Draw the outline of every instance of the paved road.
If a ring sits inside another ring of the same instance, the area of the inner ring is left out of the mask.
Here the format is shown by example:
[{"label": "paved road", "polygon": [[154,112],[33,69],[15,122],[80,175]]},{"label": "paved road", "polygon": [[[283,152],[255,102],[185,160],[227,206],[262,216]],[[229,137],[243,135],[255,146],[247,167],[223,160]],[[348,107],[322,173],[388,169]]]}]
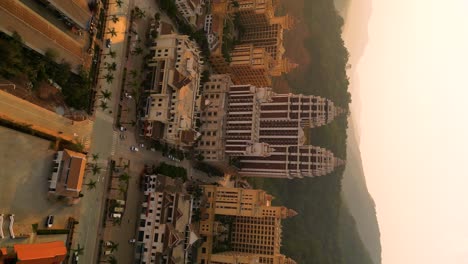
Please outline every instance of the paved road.
[{"label": "paved road", "polygon": [[40,16],[20,2],[13,0],[2,0],[0,3],[0,30],[5,32],[11,34],[15,31],[21,35],[26,45],[43,54],[51,48],[57,51],[58,55],[58,60],[64,60],[70,63],[74,69],[83,64],[88,56],[84,50],[83,44],[78,42],[48,22]]},{"label": "paved road", "polygon": [[[90,153],[98,154],[100,158],[97,163],[103,169],[99,175],[92,175],[88,172],[87,179],[97,181],[96,188],[92,190],[85,190],[83,198],[81,202],[82,206],[82,210],[80,220],[73,243],[73,248],[76,248],[78,244],[85,248],[84,255],[80,257],[79,263],[87,264],[96,263],[98,256],[98,249],[103,215],[104,205],[106,198],[107,185],[110,181],[109,176],[109,162],[115,154],[115,150],[117,142],[118,134],[114,127],[114,116],[117,112],[117,103],[120,97],[121,77],[123,69],[120,62],[124,60],[125,43],[123,42],[127,25],[126,15],[122,15],[117,25],[109,20],[107,27],[115,27],[118,35],[112,39],[112,50],[116,52],[116,58],[112,59],[109,55],[102,59],[102,64],[116,62],[119,67],[114,74],[114,82],[108,83],[101,77],[106,74],[106,70],[101,71],[98,86],[98,91],[107,90],[112,92],[112,98],[106,102],[111,108],[104,110],[96,106],[92,139],[92,143]],[[120,9],[116,6],[111,4],[109,10],[110,14],[114,13],[127,14],[128,5],[123,5]],[[95,104],[100,105],[99,100]]]},{"label": "paved road", "polygon": [[0,118],[10,120],[19,123],[30,125],[33,129],[70,141],[79,141],[88,146],[90,142],[93,122],[89,120],[72,122],[71,120],[63,117],[53,112],[38,106],[8,93],[4,91],[0,90]]}]

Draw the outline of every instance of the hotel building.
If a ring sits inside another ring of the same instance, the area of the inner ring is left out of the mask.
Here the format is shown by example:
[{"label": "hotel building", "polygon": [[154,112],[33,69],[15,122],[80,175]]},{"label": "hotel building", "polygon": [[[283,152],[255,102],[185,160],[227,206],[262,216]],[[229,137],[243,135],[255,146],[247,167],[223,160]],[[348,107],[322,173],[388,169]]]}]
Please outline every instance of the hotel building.
[{"label": "hotel building", "polygon": [[[276,94],[269,88],[260,88],[250,85],[234,85],[229,88],[225,110],[225,118],[222,127],[219,131],[223,131],[225,140],[224,147],[226,155],[237,158],[240,163],[239,174],[243,176],[285,178],[297,178],[319,176],[327,174],[333,171],[335,167],[342,165],[343,161],[335,157],[332,152],[323,148],[306,144],[308,135],[306,133],[307,129],[322,126],[328,124],[338,115],[343,114],[344,110],[334,105],[330,100],[317,96],[309,96],[290,94]],[[202,155],[211,154],[201,147],[207,144],[200,140],[197,149]],[[206,160],[214,162],[223,160],[221,156],[208,155]],[[203,126],[200,133],[204,133]],[[205,90],[203,96],[206,97]]]},{"label": "hotel building", "polygon": [[218,187],[211,185],[205,185],[203,189],[206,205],[202,210],[202,218],[199,231],[203,242],[198,251],[198,263],[257,263],[280,264],[295,264],[296,262],[280,253],[282,225],[282,220],[297,215],[295,211],[282,206],[271,206],[272,197],[262,190],[257,190],[236,188]]},{"label": "hotel building", "polygon": [[158,36],[157,45],[151,48],[151,58],[148,63],[151,70],[151,80],[150,85],[144,88],[149,95],[147,99],[142,120],[144,124],[143,127],[142,135],[158,139],[173,145],[184,146],[190,145],[193,141],[195,135],[193,129],[195,125],[194,116],[199,110],[200,104],[199,94],[200,76],[201,68],[203,63],[198,46],[185,35],[167,34]]}]

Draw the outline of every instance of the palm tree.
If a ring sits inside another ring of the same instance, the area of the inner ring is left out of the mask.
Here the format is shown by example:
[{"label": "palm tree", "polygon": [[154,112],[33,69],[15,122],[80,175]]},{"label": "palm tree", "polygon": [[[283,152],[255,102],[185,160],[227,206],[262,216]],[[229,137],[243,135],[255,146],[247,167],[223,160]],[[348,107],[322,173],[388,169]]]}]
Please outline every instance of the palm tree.
[{"label": "palm tree", "polygon": [[111,15],[111,21],[112,19],[113,23],[117,23],[119,21],[119,17],[118,19],[117,15]]},{"label": "palm tree", "polygon": [[78,244],[76,249],[72,249],[73,252],[77,255],[83,255],[84,253],[84,248],[79,245],[81,244]]},{"label": "palm tree", "polygon": [[116,0],[115,3],[119,8],[122,7],[123,3],[123,0]]},{"label": "palm tree", "polygon": [[119,192],[124,195],[125,195],[126,191],[125,187],[121,185],[119,187]]},{"label": "palm tree", "polygon": [[[93,175],[99,174],[101,171],[101,169],[97,164],[93,164],[92,167],[92,171]],[[102,103],[101,106],[102,108]],[[106,106],[107,108],[107,105]]]},{"label": "palm tree", "polygon": [[89,180],[89,182],[83,185],[86,185],[88,190],[91,190],[96,188],[97,181]]},{"label": "palm tree", "polygon": [[112,82],[114,78],[114,76],[112,74],[108,73],[103,77],[105,78],[107,83],[109,84],[112,83]]},{"label": "palm tree", "polygon": [[111,28],[113,29],[109,29],[107,33],[107,34],[111,34],[112,38],[113,37],[117,36],[117,32],[116,32],[115,28]]},{"label": "palm tree", "polygon": [[132,52],[133,54],[140,55],[143,51],[143,49],[139,46],[137,46]]},{"label": "palm tree", "polygon": [[117,54],[116,53],[115,51],[109,50],[109,53],[107,54],[103,54],[106,55],[110,55],[111,57],[111,58],[115,59]]},{"label": "palm tree", "polygon": [[133,77],[131,78],[136,78],[138,75],[138,71],[134,69],[133,68],[130,72],[130,75]]},{"label": "palm tree", "polygon": [[99,154],[97,153],[93,154],[92,155],[92,159],[93,161],[97,161],[99,158]]},{"label": "palm tree", "polygon": [[138,6],[134,8],[134,13],[136,17],[140,19],[144,18],[146,14],[145,15],[145,11],[141,9]]},{"label": "palm tree", "polygon": [[118,263],[116,258],[113,256],[109,256],[107,260],[107,263],[112,264],[116,264]]},{"label": "palm tree", "polygon": [[106,69],[109,71],[115,71],[117,66],[118,65],[114,62],[110,63],[107,63],[106,65]]},{"label": "palm tree", "polygon": [[111,98],[112,92],[106,89],[107,90],[102,90],[101,93],[101,97],[106,100]]},{"label": "palm tree", "polygon": [[99,107],[100,107],[102,111],[104,111],[109,108],[109,107],[106,102],[102,101],[101,100]]},{"label": "palm tree", "polygon": [[130,175],[126,173],[124,173],[119,176],[119,181],[125,182],[128,183],[130,179]]},{"label": "palm tree", "polygon": [[108,241],[112,244],[109,246],[110,251],[113,252],[118,250],[118,248],[119,244],[112,241]]}]

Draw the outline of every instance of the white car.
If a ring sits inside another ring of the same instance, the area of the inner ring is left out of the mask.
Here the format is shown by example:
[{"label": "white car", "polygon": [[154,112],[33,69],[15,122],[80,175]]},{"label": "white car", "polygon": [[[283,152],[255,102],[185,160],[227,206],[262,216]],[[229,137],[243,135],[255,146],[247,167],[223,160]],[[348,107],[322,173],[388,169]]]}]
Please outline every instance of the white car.
[{"label": "white car", "polygon": [[139,150],[137,147],[133,146],[132,147],[131,145],[130,150],[134,152],[138,152]]},{"label": "white car", "polygon": [[130,238],[129,243],[133,243],[132,244],[136,242],[136,239],[134,238],[132,239],[131,240]]},{"label": "white car", "polygon": [[121,131],[125,131],[128,130],[124,127],[122,126],[118,129]]}]

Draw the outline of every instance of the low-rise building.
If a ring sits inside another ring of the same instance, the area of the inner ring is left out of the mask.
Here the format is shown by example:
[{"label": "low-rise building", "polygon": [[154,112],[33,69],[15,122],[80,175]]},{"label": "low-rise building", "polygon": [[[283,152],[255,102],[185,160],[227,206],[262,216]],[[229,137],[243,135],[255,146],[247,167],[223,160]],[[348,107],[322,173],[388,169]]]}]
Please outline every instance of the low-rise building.
[{"label": "low-rise building", "polygon": [[0,262],[16,259],[18,264],[58,264],[62,263],[65,259],[67,254],[67,250],[65,246],[63,241],[57,241],[53,242],[42,243],[32,244],[16,244],[11,248],[0,248]]},{"label": "low-rise building", "polygon": [[200,78],[203,63],[198,46],[185,35],[169,34],[163,34],[158,37],[156,45],[151,48],[151,58],[148,63],[151,70],[151,81],[149,86],[143,88],[149,95],[146,100],[146,104],[143,113],[142,120],[144,123],[142,134],[145,136],[154,138],[170,144],[183,147],[191,145],[196,138],[187,136],[189,134],[193,134],[195,123],[194,117],[200,109],[200,98],[199,94]]},{"label": "low-rise building", "polygon": [[182,183],[178,181],[162,175],[150,175],[146,176],[151,187],[145,190],[146,201],[143,204],[138,235],[138,241],[141,245],[141,252],[139,252],[140,263],[192,263],[191,247],[199,238],[192,223],[193,198],[182,189]]},{"label": "low-rise building", "polygon": [[64,196],[70,198],[78,198],[82,188],[84,175],[86,167],[86,155],[66,149],[59,151],[55,154],[53,172],[49,180],[49,192],[58,196]]}]

